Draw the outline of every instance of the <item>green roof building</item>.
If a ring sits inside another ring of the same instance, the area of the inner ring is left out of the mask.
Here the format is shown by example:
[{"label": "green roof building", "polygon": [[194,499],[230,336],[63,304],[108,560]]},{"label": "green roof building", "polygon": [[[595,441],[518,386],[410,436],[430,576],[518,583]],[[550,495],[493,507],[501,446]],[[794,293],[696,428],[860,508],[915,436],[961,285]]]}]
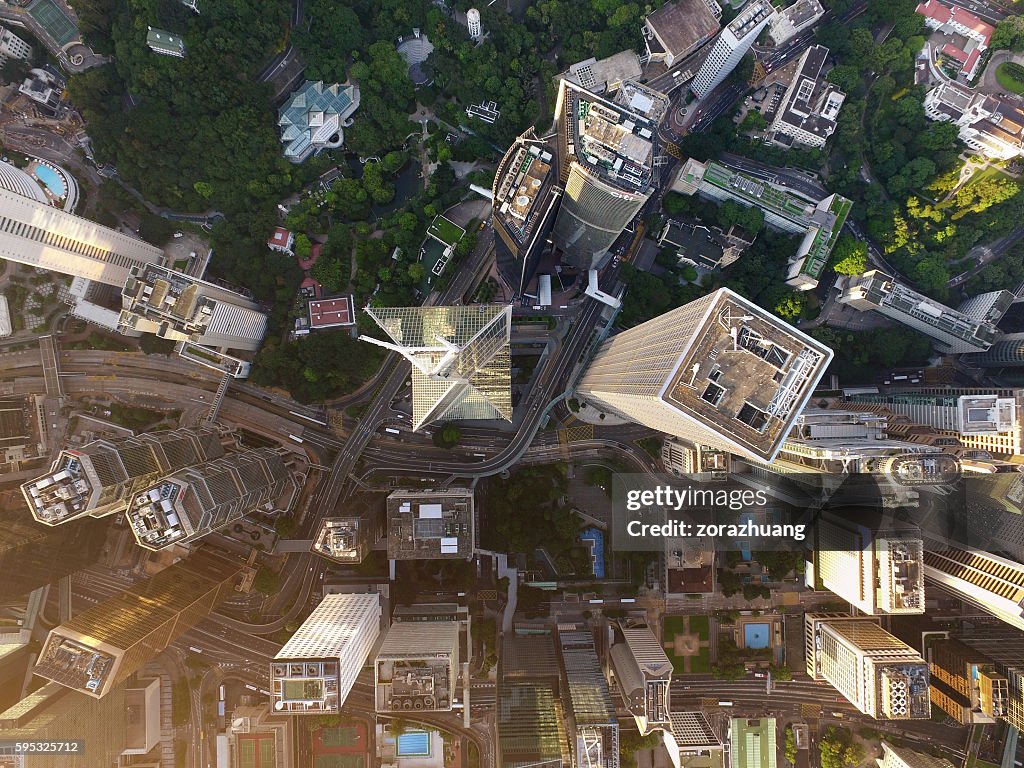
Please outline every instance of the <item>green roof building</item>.
[{"label": "green roof building", "polygon": [[171,56],[179,58],[184,58],[185,54],[185,47],[182,39],[167,32],[166,31],[149,27],[147,35],[147,44],[150,49],[159,54]]},{"label": "green roof building", "polygon": [[777,763],[776,740],[776,718],[743,719],[733,718],[730,724],[730,734],[732,762],[732,768],[776,768]]}]

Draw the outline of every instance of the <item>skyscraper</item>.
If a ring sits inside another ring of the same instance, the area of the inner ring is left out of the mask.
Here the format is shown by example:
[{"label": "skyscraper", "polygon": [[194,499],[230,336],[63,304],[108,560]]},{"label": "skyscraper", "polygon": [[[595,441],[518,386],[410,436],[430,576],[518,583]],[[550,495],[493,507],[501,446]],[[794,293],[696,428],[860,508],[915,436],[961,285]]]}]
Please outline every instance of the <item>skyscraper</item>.
[{"label": "skyscraper", "polygon": [[692,92],[701,99],[723,81],[737,65],[755,41],[760,33],[775,16],[774,8],[765,0],[751,0],[741,11],[719,34],[716,40],[712,43],[709,55],[697,73],[691,86]]},{"label": "skyscraper", "polygon": [[[34,691],[0,714],[0,741],[55,741],[84,740],[85,748],[79,756],[69,753],[35,753],[23,764],[37,768],[105,768],[118,765],[119,757],[128,744],[126,716],[126,685],[118,685],[109,695],[99,702],[88,696],[68,690],[64,686],[51,682]],[[6,763],[5,759],[19,759],[8,754],[7,747],[0,747],[0,765],[22,766],[22,762]]]},{"label": "skyscraper", "polygon": [[958,598],[982,610],[1019,630],[1024,630],[1024,565],[997,555],[949,542],[934,542],[926,540],[926,548],[923,556],[924,574],[927,581],[936,585]]},{"label": "skyscraper", "polygon": [[365,310],[393,342],[385,342],[363,335],[360,339],[399,353],[412,363],[413,414],[412,419],[414,431],[435,421],[470,419],[512,419],[510,354],[511,306],[474,305],[470,306],[390,308],[384,307],[369,307]]},{"label": "skyscraper", "polygon": [[988,368],[1018,368],[1024,365],[1024,332],[999,335],[996,340],[989,349],[983,352],[974,352],[965,354],[960,360],[967,365]]},{"label": "skyscraper", "polygon": [[50,631],[34,669],[36,675],[96,698],[102,698],[210,613],[233,591],[244,566],[241,562],[215,555],[207,550],[200,550],[121,593],[89,609]]},{"label": "skyscraper", "polygon": [[876,719],[900,720],[907,719],[926,719],[930,717],[928,666],[917,652],[879,626],[877,619],[839,614],[820,614],[806,613],[805,618],[805,645],[807,672],[814,680],[827,680],[861,712]]},{"label": "skyscraper", "polygon": [[603,343],[577,386],[578,394],[596,407],[700,445],[706,445],[756,459],[773,460],[796,419],[833,356],[827,347],[728,289],[724,288],[612,337]]},{"label": "skyscraper", "polygon": [[1007,678],[996,670],[992,659],[957,639],[940,639],[929,643],[927,650],[930,672],[930,690],[932,704],[962,724],[991,723],[1005,715],[1008,698]]},{"label": "skyscraper", "polygon": [[815,531],[817,538],[815,549],[815,575],[825,587],[867,614],[919,614],[925,612],[923,569],[922,565],[923,543],[920,530],[909,526],[896,527],[878,530],[872,526],[851,518],[852,510],[845,510],[842,514],[826,511],[820,513]]},{"label": "skyscraper", "polygon": [[596,95],[568,80],[560,79],[555,111],[556,142],[560,177],[565,187],[552,234],[555,246],[562,251],[564,259],[583,270],[597,267],[614,243],[650,197],[660,180],[657,166],[660,150],[657,131],[659,123],[668,109],[668,97],[639,84],[624,84],[615,100]]},{"label": "skyscraper", "polygon": [[294,482],[279,453],[272,449],[263,448],[249,453],[237,453],[175,472],[134,493],[126,516],[131,529],[140,545],[154,551],[196,540],[239,519],[249,512],[277,498]]},{"label": "skyscraper", "polygon": [[1024,633],[1009,627],[982,627],[974,634],[960,638],[964,643],[993,660],[995,671],[1006,678],[1005,697],[1005,705],[1002,716],[1008,724],[1019,730],[1024,728]]},{"label": "skyscraper", "polygon": [[380,632],[381,608],[380,595],[376,593],[344,593],[327,595],[275,657],[270,666],[271,700],[275,711],[291,714],[322,714],[337,713],[343,705]]},{"label": "skyscraper", "polygon": [[101,554],[110,521],[85,518],[64,526],[54,527],[43,525],[29,518],[22,509],[11,508],[0,512],[0,603],[22,598],[33,590],[56,581],[95,562]]},{"label": "skyscraper", "polygon": [[126,511],[133,492],[169,473],[221,456],[223,452],[217,432],[207,428],[191,428],[148,433],[134,437],[96,440],[79,449],[63,450],[48,473],[20,486],[35,520],[48,525],[58,525],[86,515],[98,517]]},{"label": "skyscraper", "polygon": [[120,287],[124,284],[133,266],[165,263],[162,250],[145,242],[58,209],[48,203],[12,190],[6,183],[0,186],[0,257],[12,261]]},{"label": "skyscraper", "polygon": [[862,275],[837,279],[837,286],[842,292],[837,301],[862,311],[873,310],[935,339],[942,351],[950,353],[981,352],[992,346],[999,334],[996,324],[1014,300],[1010,291],[994,291],[974,298],[955,310],[929,298],[903,285],[888,275],[877,270],[870,270]]},{"label": "skyscraper", "polygon": [[375,706],[378,714],[408,710],[421,711],[451,711],[456,693],[455,685],[459,675],[459,624],[454,621],[401,621],[392,623],[374,661]]},{"label": "skyscraper", "polygon": [[494,234],[496,264],[502,274],[519,296],[523,293],[533,276],[553,225],[562,190],[558,183],[558,174],[554,166],[554,154],[548,141],[538,138],[532,127],[518,137],[499,162],[492,187],[492,222]]},{"label": "skyscraper", "polygon": [[915,751],[907,747],[895,747],[883,740],[881,744],[883,751],[883,757],[875,760],[879,768],[954,768],[953,764],[948,760],[925,753]]},{"label": "skyscraper", "polygon": [[251,299],[221,287],[157,265],[147,265],[132,268],[122,287],[122,309],[118,322],[118,330],[130,333],[150,333],[174,341],[188,341],[216,348],[226,348],[251,351],[259,348],[266,328],[267,317]]},{"label": "skyscraper", "polygon": [[[27,173],[23,170],[6,162],[0,161],[0,188],[33,200],[37,202],[49,205],[49,201],[39,184]],[[0,35],[2,41],[3,34],[7,30],[1,30]]]},{"label": "skyscraper", "polygon": [[1024,389],[924,387],[917,386],[881,393],[860,393],[848,395],[845,399],[852,404],[864,403],[883,406],[890,412],[908,417],[911,421],[931,427],[946,435],[956,438],[963,447],[984,450],[999,455],[1016,455],[1024,453],[1020,414],[1024,398]]}]

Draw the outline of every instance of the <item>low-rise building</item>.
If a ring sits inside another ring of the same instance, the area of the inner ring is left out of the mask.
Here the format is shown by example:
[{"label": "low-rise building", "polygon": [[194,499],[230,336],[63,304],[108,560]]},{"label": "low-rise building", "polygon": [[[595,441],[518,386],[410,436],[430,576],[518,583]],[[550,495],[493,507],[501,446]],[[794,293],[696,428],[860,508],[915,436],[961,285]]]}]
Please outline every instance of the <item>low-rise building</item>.
[{"label": "low-rise building", "polygon": [[838,113],[845,99],[845,94],[825,79],[823,70],[829,51],[823,46],[813,45],[804,52],[799,62],[796,75],[790,84],[770,128],[771,137],[775,143],[785,146],[796,144],[819,148],[824,147],[827,140],[836,130]]},{"label": "low-rise building", "polygon": [[449,488],[442,490],[397,490],[387,497],[388,559],[424,559],[455,558],[466,559],[471,556],[475,545],[474,496],[472,489]]},{"label": "low-rise building", "polygon": [[768,26],[769,37],[776,46],[780,46],[787,41],[812,25],[824,15],[824,10],[817,0],[798,0],[775,16]]},{"label": "low-rise building", "polygon": [[147,35],[147,44],[150,49],[156,53],[183,59],[185,55],[185,47],[183,41],[180,37],[173,35],[166,31],[149,27]]},{"label": "low-rise building", "polygon": [[664,5],[646,17],[643,29],[647,57],[654,61],[661,61],[668,67],[692,54],[712,37],[719,30],[722,10],[716,0],[679,0]]},{"label": "low-rise building", "polygon": [[642,76],[642,70],[639,58],[635,51],[628,49],[603,59],[590,58],[572,65],[560,76],[594,93],[601,94],[616,91],[624,81],[638,79]]},{"label": "low-rise building", "polygon": [[776,719],[770,717],[757,719],[731,718],[730,725],[731,768],[776,768],[777,762],[776,735]]},{"label": "low-rise building", "polygon": [[969,147],[985,157],[994,160],[1007,160],[1024,154],[1024,106],[1015,100],[974,91],[956,83],[948,82],[935,87],[927,93],[924,102],[926,116],[933,120],[955,123],[959,130],[959,138]]},{"label": "low-rise building", "polygon": [[622,623],[615,633],[616,643],[611,647],[610,656],[616,682],[624,702],[634,718],[642,736],[656,730],[667,730],[671,728],[670,713],[670,689],[673,667],[660,642],[648,626]]},{"label": "low-rise building", "polygon": [[343,146],[344,142],[343,128],[352,125],[351,115],[359,108],[360,93],[357,85],[334,84],[325,86],[323,82],[306,81],[279,110],[278,121],[286,159],[294,163],[300,163],[314,153]]},{"label": "low-rise building", "polygon": [[0,65],[10,59],[29,60],[32,55],[32,47],[11,32],[7,27],[0,26]]},{"label": "low-rise building", "polygon": [[707,269],[725,267],[735,262],[753,240],[736,227],[731,227],[728,233],[717,227],[708,227],[700,223],[692,224],[668,219],[658,241],[659,246],[663,248],[670,247],[675,249],[680,262]]},{"label": "low-rise building", "polygon": [[701,711],[685,712],[670,712],[671,725],[663,740],[674,768],[724,768],[724,745],[712,727],[705,714]]},{"label": "low-rise building", "polygon": [[353,308],[352,296],[343,296],[334,298],[314,300],[309,302],[308,306],[310,325],[311,330],[351,326],[356,324]]},{"label": "low-rise building", "polygon": [[280,226],[275,228],[267,242],[267,247],[272,250],[287,254],[290,256],[295,254],[293,250],[295,239],[294,234],[286,228]]}]

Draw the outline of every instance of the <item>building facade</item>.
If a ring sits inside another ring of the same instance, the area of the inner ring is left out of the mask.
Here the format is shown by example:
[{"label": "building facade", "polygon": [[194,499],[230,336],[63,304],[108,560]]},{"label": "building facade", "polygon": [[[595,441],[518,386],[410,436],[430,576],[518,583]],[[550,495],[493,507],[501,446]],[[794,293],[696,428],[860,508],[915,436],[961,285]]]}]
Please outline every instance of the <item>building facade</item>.
[{"label": "building facade", "polygon": [[808,675],[814,679],[828,681],[862,713],[881,720],[929,719],[930,709],[928,665],[915,650],[884,630],[875,619],[841,614],[820,614],[806,613],[805,618],[805,648]]},{"label": "building facade", "polygon": [[772,20],[776,14],[772,5],[764,0],[750,0],[740,12],[719,34],[712,46],[707,58],[698,71],[690,87],[692,91],[698,98],[702,98],[721,83],[734,69],[756,40],[760,33]]},{"label": "building facade", "polygon": [[796,144],[823,149],[827,140],[835,132],[839,112],[845,100],[845,94],[824,78],[823,69],[829,53],[828,49],[819,45],[813,45],[804,52],[799,61],[796,74],[789,86],[769,130],[775,143],[788,147]]},{"label": "building facade", "polygon": [[994,662],[984,654],[956,639],[942,639],[931,642],[927,647],[930,675],[930,689],[932,704],[963,725],[991,723],[1005,716],[1008,699],[1008,683],[1006,677],[995,670]]},{"label": "building facade", "polygon": [[93,698],[102,698],[214,610],[226,598],[233,593],[245,566],[241,562],[200,550],[131,587],[127,590],[73,617],[50,631],[33,670],[36,675]]},{"label": "building facade", "polygon": [[35,519],[47,525],[58,525],[87,515],[99,517],[126,511],[134,492],[168,474],[224,455],[217,431],[207,428],[188,428],[148,433],[134,437],[96,440],[78,449],[63,450],[48,473],[21,486],[22,493]]},{"label": "building facade", "polygon": [[451,711],[456,693],[456,682],[459,676],[459,624],[455,621],[403,621],[393,622],[374,660],[374,676],[376,711],[382,713],[409,711]]},{"label": "building facade", "polygon": [[295,485],[279,453],[273,449],[263,448],[247,453],[237,453],[178,471],[133,494],[126,520],[139,545],[154,551],[195,541],[240,519],[249,512],[276,499]]},{"label": "building facade", "polygon": [[577,393],[594,406],[690,442],[769,461],[775,457],[833,355],[828,348],[726,288],[616,335],[603,343],[578,384]]},{"label": "building facade", "polygon": [[270,665],[271,704],[274,711],[287,714],[336,714],[344,704],[379,635],[382,611],[380,595],[376,593],[342,593],[327,595],[277,654]]}]

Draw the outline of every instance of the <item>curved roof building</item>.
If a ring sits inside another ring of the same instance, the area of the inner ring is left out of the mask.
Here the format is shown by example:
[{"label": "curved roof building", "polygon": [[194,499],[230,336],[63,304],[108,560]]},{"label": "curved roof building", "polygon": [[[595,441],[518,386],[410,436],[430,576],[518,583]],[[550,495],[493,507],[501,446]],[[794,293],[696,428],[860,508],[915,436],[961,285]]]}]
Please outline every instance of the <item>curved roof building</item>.
[{"label": "curved roof building", "polygon": [[33,178],[23,170],[5,162],[0,161],[0,187],[9,191],[42,203],[49,204],[49,201],[43,191]]}]

